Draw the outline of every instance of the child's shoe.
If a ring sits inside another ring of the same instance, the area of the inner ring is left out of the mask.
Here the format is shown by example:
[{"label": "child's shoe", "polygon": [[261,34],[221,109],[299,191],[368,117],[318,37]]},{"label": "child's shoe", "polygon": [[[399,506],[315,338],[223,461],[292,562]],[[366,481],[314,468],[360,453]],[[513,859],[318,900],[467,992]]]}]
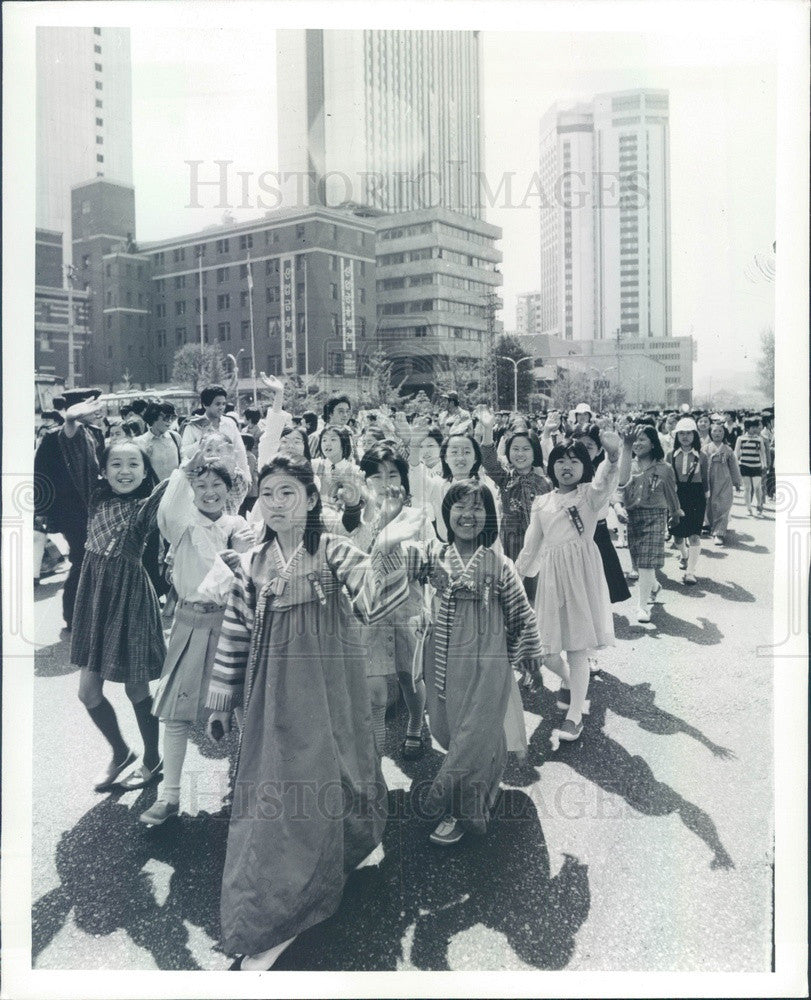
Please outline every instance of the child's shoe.
[{"label": "child's shoe", "polygon": [[139,818],[140,822],[150,826],[158,826],[162,824],[172,817],[176,817],[179,812],[179,804],[160,799],[158,799],[150,808],[141,814]]},{"label": "child's shoe", "polygon": [[459,842],[464,835],[464,831],[458,821],[452,817],[446,817],[439,824],[429,837],[430,842],[439,846],[451,846]]}]

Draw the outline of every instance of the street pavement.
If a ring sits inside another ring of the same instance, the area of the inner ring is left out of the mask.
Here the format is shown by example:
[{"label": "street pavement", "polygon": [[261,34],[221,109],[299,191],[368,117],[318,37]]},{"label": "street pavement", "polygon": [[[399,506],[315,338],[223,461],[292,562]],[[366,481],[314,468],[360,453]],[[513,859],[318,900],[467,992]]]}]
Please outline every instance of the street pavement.
[{"label": "street pavement", "polygon": [[[772,959],[772,662],[756,650],[771,643],[774,512],[753,520],[737,498],[729,545],[718,549],[705,539],[695,588],[683,586],[675,552],[669,549],[651,625],[637,625],[634,600],[614,607],[617,646],[600,654],[603,671],[591,684],[591,708],[581,740],[552,751],[549,737],[562,714],[556,709],[552,674],[542,695],[523,695],[530,746],[527,762],[510,761],[489,835],[444,851],[427,843],[428,827],[413,815],[409,788],[435,774],[442,753],[434,746],[420,762],[402,761],[403,711],[394,708],[383,767],[390,790],[390,814],[379,862],[351,875],[341,907],[333,917],[299,937],[275,965],[278,970],[484,970],[769,971]],[[179,819],[148,831],[137,817],[156,798],[156,789],[98,796],[92,790],[93,778],[106,764],[108,750],[77,699],[78,673],[69,663],[69,643],[61,628],[61,577],[36,588],[37,652],[34,674],[33,901],[33,967],[37,969],[221,970],[231,962],[219,949],[219,886],[227,835],[226,801],[236,745],[232,736],[213,746],[198,726],[187,755]],[[135,720],[120,684],[105,685],[130,744],[140,746]],[[618,550],[623,566],[630,567],[627,550]]]}]

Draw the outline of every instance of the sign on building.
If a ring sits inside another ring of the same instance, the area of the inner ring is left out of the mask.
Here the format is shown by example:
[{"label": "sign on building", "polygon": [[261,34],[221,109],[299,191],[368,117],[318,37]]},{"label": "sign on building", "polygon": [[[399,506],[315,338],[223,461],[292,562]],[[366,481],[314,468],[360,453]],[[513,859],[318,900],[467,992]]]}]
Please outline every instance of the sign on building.
[{"label": "sign on building", "polygon": [[296,339],[295,269],[295,257],[291,255],[282,256],[280,265],[281,307],[281,330],[282,334],[281,353],[281,369],[283,374],[296,373],[297,346]]},{"label": "sign on building", "polygon": [[341,257],[341,294],[342,318],[343,350],[354,352],[356,348],[355,337],[355,288],[353,259]]}]

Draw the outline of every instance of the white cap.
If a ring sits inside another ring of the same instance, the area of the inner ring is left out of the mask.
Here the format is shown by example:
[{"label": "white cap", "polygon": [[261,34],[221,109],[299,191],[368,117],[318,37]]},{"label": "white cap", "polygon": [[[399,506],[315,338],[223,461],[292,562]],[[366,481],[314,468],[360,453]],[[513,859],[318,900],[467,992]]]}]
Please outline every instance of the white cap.
[{"label": "white cap", "polygon": [[585,413],[592,414],[591,406],[584,402],[580,402],[575,408],[574,413],[576,414]]},{"label": "white cap", "polygon": [[692,417],[682,417],[675,426],[674,431],[675,435],[682,432],[697,432],[697,425]]}]

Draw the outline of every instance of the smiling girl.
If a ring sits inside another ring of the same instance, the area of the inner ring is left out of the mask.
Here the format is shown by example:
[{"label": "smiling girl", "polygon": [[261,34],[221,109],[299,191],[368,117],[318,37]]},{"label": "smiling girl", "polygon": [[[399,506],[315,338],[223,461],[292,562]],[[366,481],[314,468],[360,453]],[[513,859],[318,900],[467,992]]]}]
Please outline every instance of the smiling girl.
[{"label": "smiling girl", "polygon": [[448,847],[458,842],[466,832],[485,834],[510,749],[525,756],[526,742],[521,704],[512,668],[536,678],[540,672],[540,645],[535,617],[512,562],[492,547],[498,536],[494,496],[488,488],[472,479],[451,485],[442,502],[442,516],[449,544],[431,543],[420,574],[436,588],[434,627],[428,637],[425,664],[425,679],[431,734],[447,753],[421,805],[422,815],[441,820],[429,838],[435,845]]},{"label": "smiling girl", "polygon": [[[106,791],[116,784],[138,789],[160,777],[161,764],[158,751],[158,721],[152,714],[152,701],[148,684],[159,676],[166,652],[157,596],[141,561],[148,533],[154,529],[157,510],[168,480],[153,489],[156,479],[145,453],[133,442],[119,441],[107,446],[101,460],[102,485],[98,487],[90,508],[86,549],[77,593],[70,661],[80,667],[79,698],[112,749],[112,758],[105,772],[95,781],[95,791]],[[142,766],[120,782],[116,780],[137,758],[121,735],[114,709],[102,692],[105,680],[123,683],[133,708],[144,745]]]},{"label": "smiling girl", "polygon": [[254,536],[242,516],[225,514],[224,510],[229,491],[232,487],[234,469],[217,459],[207,459],[199,452],[171,474],[167,488],[158,508],[158,525],[162,535],[173,546],[173,581],[178,597],[171,635],[160,681],[154,696],[153,714],[162,720],[164,731],[163,739],[165,778],[159,799],[139,817],[144,824],[158,826],[179,812],[181,774],[190,730],[202,713],[227,599],[240,552],[247,551],[254,543]]},{"label": "smiling girl", "polygon": [[[601,438],[606,457],[594,476],[588,452],[582,443],[556,445],[550,454],[547,471],[555,490],[535,500],[524,546],[516,562],[516,569],[522,577],[538,576],[535,610],[547,665],[562,677],[562,703],[568,708],[565,722],[553,732],[553,746],[556,737],[570,742],[581,735],[590,673],[587,651],[615,644],[609,593],[599,550],[593,538],[599,514],[617,484],[620,439],[613,431],[605,431]],[[560,655],[564,650],[568,656],[565,664]]]},{"label": "smiling girl", "polygon": [[239,955],[234,970],[268,969],[295,935],[329,917],[339,905],[346,877],[380,842],[387,812],[386,791],[374,745],[365,668],[354,617],[369,623],[384,617],[406,597],[408,587],[400,544],[420,532],[422,515],[405,509],[381,531],[369,557],[344,538],[323,532],[321,501],[309,461],[279,455],[260,471],[258,505],[265,523],[265,539],[242,558],[227,605],[207,701],[210,736],[229,731],[233,709],[244,704],[244,717],[221,895],[223,949]]}]

